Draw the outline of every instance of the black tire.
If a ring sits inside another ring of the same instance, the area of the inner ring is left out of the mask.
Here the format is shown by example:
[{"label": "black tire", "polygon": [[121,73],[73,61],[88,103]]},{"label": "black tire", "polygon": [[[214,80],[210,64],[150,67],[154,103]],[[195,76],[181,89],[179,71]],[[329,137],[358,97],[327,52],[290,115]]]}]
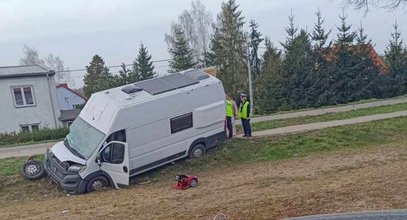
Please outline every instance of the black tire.
[{"label": "black tire", "polygon": [[205,145],[201,143],[196,144],[193,148],[192,146],[192,149],[190,150],[189,157],[190,159],[194,159],[198,158],[202,156],[206,153],[205,149]]},{"label": "black tire", "polygon": [[98,176],[89,181],[87,185],[86,190],[89,194],[89,192],[99,191],[105,188],[110,186],[107,178],[103,176]]},{"label": "black tire", "polygon": [[198,182],[197,179],[192,179],[190,183],[190,187],[197,187],[198,186]]},{"label": "black tire", "polygon": [[21,169],[21,174],[23,177],[24,178],[28,180],[37,180],[42,178],[46,176],[45,170],[42,161],[33,160],[29,160],[24,163]]}]

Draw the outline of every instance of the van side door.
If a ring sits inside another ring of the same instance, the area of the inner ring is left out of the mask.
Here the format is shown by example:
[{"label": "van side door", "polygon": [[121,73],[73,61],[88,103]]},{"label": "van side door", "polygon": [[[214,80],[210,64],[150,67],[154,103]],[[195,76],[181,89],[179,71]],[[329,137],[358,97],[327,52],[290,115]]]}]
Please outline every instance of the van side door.
[{"label": "van side door", "polygon": [[129,159],[128,144],[124,142],[116,141],[111,141],[101,150],[99,155],[100,161],[100,169],[105,172],[110,176],[113,181],[116,188],[121,188],[129,185]]}]

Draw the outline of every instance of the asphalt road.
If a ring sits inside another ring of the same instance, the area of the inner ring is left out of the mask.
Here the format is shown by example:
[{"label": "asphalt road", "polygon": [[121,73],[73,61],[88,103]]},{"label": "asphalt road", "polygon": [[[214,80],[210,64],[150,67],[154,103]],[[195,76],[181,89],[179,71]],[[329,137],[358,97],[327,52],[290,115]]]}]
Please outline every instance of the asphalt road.
[{"label": "asphalt road", "polygon": [[390,210],[386,211],[369,212],[353,213],[338,214],[326,215],[319,215],[293,218],[285,219],[288,220],[406,220],[407,218],[407,210]]}]

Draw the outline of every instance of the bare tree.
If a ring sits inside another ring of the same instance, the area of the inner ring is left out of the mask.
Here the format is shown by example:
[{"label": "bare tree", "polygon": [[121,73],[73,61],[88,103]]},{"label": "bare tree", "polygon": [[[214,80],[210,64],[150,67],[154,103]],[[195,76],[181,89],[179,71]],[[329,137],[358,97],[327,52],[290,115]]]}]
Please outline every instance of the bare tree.
[{"label": "bare tree", "polygon": [[345,1],[347,4],[356,7],[354,8],[359,10],[362,9],[366,10],[366,12],[368,11],[370,6],[387,8],[390,9],[394,9],[398,7],[406,4],[407,0],[345,0]]},{"label": "bare tree", "polygon": [[39,54],[37,50],[33,48],[31,48],[26,45],[24,45],[23,48],[23,58],[20,59],[20,65],[29,65],[42,64],[46,63],[39,57]]},{"label": "bare tree", "polygon": [[48,66],[52,69],[56,71],[56,74],[55,79],[57,83],[68,83],[71,87],[75,87],[75,83],[72,79],[70,75],[69,69],[64,67],[64,63],[60,57],[58,56],[54,56],[53,54],[49,54],[48,56],[43,59],[41,59],[37,50],[26,45],[24,45],[23,50],[23,56],[20,60],[20,65],[27,65],[44,64]]},{"label": "bare tree", "polygon": [[[171,28],[171,33],[174,33],[174,29],[178,24],[184,33],[189,44],[190,48],[192,48],[195,61],[201,66],[205,66],[204,59],[204,54],[208,51],[209,47],[210,40],[213,30],[212,26],[213,22],[212,16],[206,9],[206,8],[200,0],[194,0],[191,4],[191,10],[184,10],[181,15],[180,14],[176,23],[174,22]],[[173,36],[169,34],[165,34],[165,42],[169,45]]]}]

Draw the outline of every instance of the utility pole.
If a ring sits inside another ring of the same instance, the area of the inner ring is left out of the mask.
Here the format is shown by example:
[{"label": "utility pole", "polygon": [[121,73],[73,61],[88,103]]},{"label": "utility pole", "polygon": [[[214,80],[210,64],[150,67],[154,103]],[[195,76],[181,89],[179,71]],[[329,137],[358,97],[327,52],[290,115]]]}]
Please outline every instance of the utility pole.
[{"label": "utility pole", "polygon": [[248,43],[247,46],[247,62],[248,72],[249,86],[249,90],[250,106],[250,112],[253,116],[253,97],[252,80],[251,66],[250,59],[250,43]]}]

